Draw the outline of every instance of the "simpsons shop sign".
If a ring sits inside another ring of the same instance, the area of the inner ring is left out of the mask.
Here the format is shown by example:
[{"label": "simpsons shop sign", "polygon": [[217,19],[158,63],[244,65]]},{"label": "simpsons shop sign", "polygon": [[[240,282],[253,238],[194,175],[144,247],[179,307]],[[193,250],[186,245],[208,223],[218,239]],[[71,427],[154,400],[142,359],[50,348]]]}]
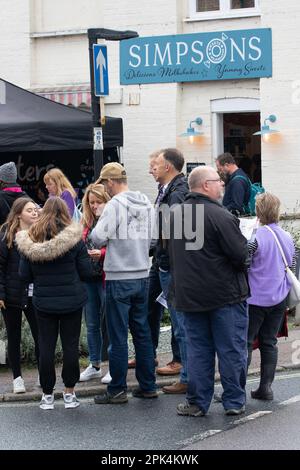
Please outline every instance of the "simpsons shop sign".
[{"label": "simpsons shop sign", "polygon": [[148,83],[178,82],[236,79],[246,79],[272,76],[272,40],[271,29],[267,28],[260,29],[242,30],[163,36],[145,37],[121,41],[120,46],[120,83],[126,85]]}]

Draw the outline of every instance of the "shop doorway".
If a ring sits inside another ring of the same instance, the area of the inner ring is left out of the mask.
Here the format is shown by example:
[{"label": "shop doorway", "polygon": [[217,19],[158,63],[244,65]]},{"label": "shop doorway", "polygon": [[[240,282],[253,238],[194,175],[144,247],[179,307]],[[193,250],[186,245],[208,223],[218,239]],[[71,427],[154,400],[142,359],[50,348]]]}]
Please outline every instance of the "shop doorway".
[{"label": "shop doorway", "polygon": [[259,98],[224,98],[211,100],[212,124],[212,165],[218,155],[226,151],[231,152],[236,159],[238,164],[244,169],[253,182],[262,182],[261,167],[261,140],[259,136],[253,136],[253,133],[260,130],[260,102]]},{"label": "shop doorway", "polygon": [[251,180],[253,182],[262,182],[261,167],[261,139],[252,134],[260,129],[260,112],[245,112],[243,113],[223,113],[223,130],[224,152],[230,152],[236,160],[238,166],[244,170]]}]

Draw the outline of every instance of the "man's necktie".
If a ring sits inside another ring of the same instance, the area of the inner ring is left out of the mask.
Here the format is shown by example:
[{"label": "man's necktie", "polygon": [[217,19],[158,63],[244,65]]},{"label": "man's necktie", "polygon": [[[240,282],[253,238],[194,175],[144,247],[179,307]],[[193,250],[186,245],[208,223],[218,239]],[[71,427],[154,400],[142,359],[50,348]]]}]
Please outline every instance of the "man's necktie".
[{"label": "man's necktie", "polygon": [[161,185],[160,184],[157,197],[155,202],[155,206],[158,207],[159,207],[160,204],[163,198],[164,194],[164,187],[165,186]]}]

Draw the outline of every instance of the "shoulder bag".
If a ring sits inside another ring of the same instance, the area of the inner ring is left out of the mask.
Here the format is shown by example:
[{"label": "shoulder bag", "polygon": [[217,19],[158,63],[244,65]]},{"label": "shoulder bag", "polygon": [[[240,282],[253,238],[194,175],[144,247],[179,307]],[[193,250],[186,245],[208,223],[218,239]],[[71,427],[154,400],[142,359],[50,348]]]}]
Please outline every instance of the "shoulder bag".
[{"label": "shoulder bag", "polygon": [[266,225],[265,227],[272,233],[279,249],[284,262],[286,274],[288,278],[288,279],[291,283],[291,287],[288,296],[287,301],[287,305],[289,309],[293,308],[294,307],[298,304],[300,303],[300,283],[296,276],[294,274],[289,267],[285,256],[281,245],[275,233],[270,227]]}]

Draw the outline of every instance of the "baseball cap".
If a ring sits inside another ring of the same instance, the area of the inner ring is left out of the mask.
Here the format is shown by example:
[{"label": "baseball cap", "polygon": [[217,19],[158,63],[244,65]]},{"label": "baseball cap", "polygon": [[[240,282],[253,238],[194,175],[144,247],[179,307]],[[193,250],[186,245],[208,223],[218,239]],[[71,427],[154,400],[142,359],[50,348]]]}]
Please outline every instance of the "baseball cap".
[{"label": "baseball cap", "polygon": [[101,183],[101,181],[111,179],[126,179],[127,177],[126,172],[123,166],[120,164],[116,162],[112,162],[103,166],[101,170],[98,182]]}]

